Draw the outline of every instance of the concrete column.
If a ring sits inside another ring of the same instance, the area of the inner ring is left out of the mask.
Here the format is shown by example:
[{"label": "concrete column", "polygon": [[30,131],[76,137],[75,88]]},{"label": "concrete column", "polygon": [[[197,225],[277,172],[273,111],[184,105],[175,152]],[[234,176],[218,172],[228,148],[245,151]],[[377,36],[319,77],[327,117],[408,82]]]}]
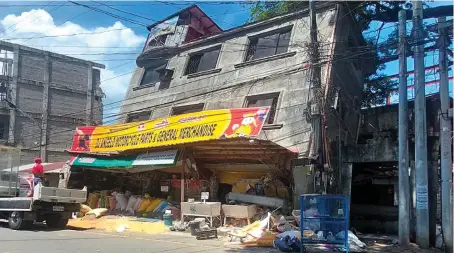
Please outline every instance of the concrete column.
[{"label": "concrete column", "polygon": [[48,132],[48,121],[49,107],[48,109],[49,101],[49,93],[51,78],[51,63],[50,58],[48,52],[45,57],[44,77],[43,86],[43,99],[41,120],[41,124],[40,153],[40,157],[42,158],[43,162],[47,162],[47,154]]},{"label": "concrete column", "polygon": [[351,163],[341,163],[342,183],[341,191],[343,196],[344,195],[351,196],[352,178],[352,168],[353,164]]},{"label": "concrete column", "polygon": [[293,207],[294,209],[298,209],[300,208],[299,197],[300,195],[305,194],[310,194],[314,192],[313,187],[313,174],[311,174],[310,169],[310,165],[304,166],[306,165],[295,165],[297,166],[293,166],[292,170],[294,181],[293,203]]},{"label": "concrete column", "polygon": [[[10,94],[9,98],[10,98],[12,103],[16,105],[17,103],[17,93],[18,79],[20,71],[19,69],[20,67],[20,63],[19,65],[20,59],[20,54],[19,47],[18,45],[14,45],[13,60],[13,66],[12,81],[10,84]],[[11,108],[10,111],[9,129],[8,138],[8,143],[14,145],[15,143],[16,112],[16,108]]]},{"label": "concrete column", "polygon": [[92,125],[93,119],[93,98],[94,94],[93,75],[93,67],[90,63],[88,66],[87,72],[88,70],[87,81],[87,94],[86,113],[86,125]]}]

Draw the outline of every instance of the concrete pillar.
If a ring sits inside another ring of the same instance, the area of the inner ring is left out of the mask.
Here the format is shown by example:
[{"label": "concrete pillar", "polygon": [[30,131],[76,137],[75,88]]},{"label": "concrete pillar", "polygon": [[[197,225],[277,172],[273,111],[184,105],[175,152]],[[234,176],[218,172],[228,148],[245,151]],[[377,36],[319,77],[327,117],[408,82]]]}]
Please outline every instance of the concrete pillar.
[{"label": "concrete pillar", "polygon": [[88,70],[87,81],[87,94],[86,113],[86,125],[92,125],[93,119],[93,98],[94,94],[93,75],[93,67],[90,63],[88,66],[87,72]]},{"label": "concrete pillar", "polygon": [[353,164],[351,163],[341,163],[342,184],[341,190],[343,196],[344,195],[351,196],[352,178],[352,170]]},{"label": "concrete pillar", "polygon": [[295,165],[292,169],[293,176],[294,180],[293,205],[294,210],[295,209],[299,209],[300,208],[299,197],[300,195],[305,194],[310,194],[314,192],[313,183],[313,173],[311,173],[310,169],[310,165]]},{"label": "concrete pillar", "polygon": [[49,107],[48,109],[49,101],[49,93],[51,78],[51,61],[48,52],[45,57],[44,77],[43,86],[43,95],[42,99],[43,103],[42,106],[41,125],[40,152],[40,156],[43,162],[47,162],[47,154],[48,132],[48,123]]},{"label": "concrete pillar", "polygon": [[[10,84],[10,94],[9,99],[10,97],[12,104],[17,104],[17,91],[18,81],[20,70],[19,71],[20,66],[19,61],[20,63],[20,56],[19,45],[14,45],[13,54],[13,69],[12,80]],[[11,107],[10,112],[9,128],[8,137],[8,143],[12,145],[16,144],[15,143],[15,138],[16,116],[16,109]]]}]

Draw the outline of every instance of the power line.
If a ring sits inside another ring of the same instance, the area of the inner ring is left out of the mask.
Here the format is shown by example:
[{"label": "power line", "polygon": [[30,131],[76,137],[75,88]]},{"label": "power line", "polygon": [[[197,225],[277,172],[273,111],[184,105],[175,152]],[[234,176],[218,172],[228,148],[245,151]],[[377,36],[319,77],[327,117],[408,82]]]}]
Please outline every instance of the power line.
[{"label": "power line", "polygon": [[[231,88],[233,87],[224,87],[219,89],[203,93],[194,95],[189,97],[185,97],[181,99],[177,100],[170,101],[170,102],[154,106],[147,107],[139,109],[140,110],[132,111],[128,112],[129,114],[146,110],[159,107],[163,105],[170,104],[174,104],[175,102],[179,102],[184,100],[198,96],[206,95],[214,92]],[[336,59],[335,61],[331,60],[318,63],[320,64],[324,64],[325,63],[338,61],[348,59],[355,56],[356,55],[352,55],[354,56],[346,57],[343,59]],[[115,102],[113,103],[123,102],[130,99],[126,99]],[[138,103],[143,103],[143,101],[139,102],[128,104],[131,105]],[[132,99],[136,99],[139,97],[132,97],[134,98],[129,98]],[[128,113],[121,113],[118,115],[126,114]],[[357,55],[356,56],[360,55],[365,53],[361,53]],[[296,64],[292,66],[295,66],[300,64]],[[186,85],[188,83],[186,83],[182,85]],[[155,93],[159,92],[160,91],[156,91]],[[148,94],[143,94],[146,95],[150,95]],[[60,116],[64,116],[66,115],[62,115]],[[301,64],[305,64],[305,61],[304,63]],[[176,86],[172,87],[175,88]],[[237,70],[232,70],[235,71]],[[207,87],[202,87],[205,88]]]},{"label": "power line", "polygon": [[75,5],[87,8],[106,15],[122,20],[127,22],[145,27],[147,27],[147,24],[145,23],[128,18],[122,17],[124,16],[117,15],[107,11],[105,11],[101,9],[84,4],[75,2],[73,1],[67,1],[74,4]]},{"label": "power line", "polygon": [[[369,51],[365,51],[367,52],[360,53],[356,55],[350,55],[347,57],[331,60],[321,62],[318,64],[323,64],[325,63],[338,61],[347,59],[358,56],[362,54],[369,53]],[[130,99],[124,99],[119,101],[113,102],[107,105],[103,105],[103,108],[106,109],[106,106],[113,105],[111,104],[120,103],[128,100]],[[153,93],[156,93],[161,91],[156,91],[151,93],[150,93],[139,96],[130,98],[131,99],[136,99],[139,97],[143,96],[147,96]],[[125,73],[115,77],[108,79],[102,81],[105,81],[116,78],[117,77],[132,73],[133,71],[131,72]],[[199,80],[194,80],[196,81],[187,82],[183,84],[182,85],[185,85],[186,85],[190,83],[198,81]],[[140,102],[136,102],[128,105],[131,105],[139,103],[143,103],[143,101],[138,101]],[[149,108],[143,108],[137,111],[142,111]],[[67,114],[63,115],[59,115],[62,117],[69,115],[72,115],[70,114]],[[171,87],[171,88],[175,88],[181,85],[179,85]],[[233,72],[237,70],[235,69],[231,71],[229,71],[229,72]],[[226,74],[227,72],[219,74],[218,75]],[[86,110],[84,110],[79,113],[82,113]]]},{"label": "power line", "polygon": [[[120,75],[107,79],[100,81],[103,82],[107,81],[113,79],[114,79],[118,77],[126,75],[131,73],[135,71],[131,71],[131,72],[124,73]],[[126,100],[122,100],[108,104],[109,105],[103,105],[103,108],[106,109],[106,107],[112,104],[113,104],[126,101],[127,99]],[[347,59],[355,56],[356,55],[351,56],[350,54],[349,57],[343,59]],[[337,61],[340,60],[344,60],[341,58],[339,59],[333,59]],[[182,85],[185,85],[192,82],[188,82],[186,83]],[[360,54],[368,53],[368,51],[365,52]],[[133,99],[137,99],[137,97],[133,97],[135,98],[130,98]],[[171,88],[175,88],[178,86],[174,86]],[[83,111],[79,112],[81,113],[85,112]],[[146,95],[151,95],[149,94],[143,94]],[[319,63],[322,64],[323,64],[323,62]],[[64,116],[66,115],[62,115],[60,116]],[[329,61],[324,61],[327,62]],[[234,71],[236,70],[231,70]],[[224,72],[227,73],[229,72]],[[219,74],[220,75],[223,73]],[[139,102],[140,103],[143,101]],[[360,55],[359,53],[358,55]],[[156,92],[158,92],[157,90]],[[154,91],[153,93],[155,93]],[[69,115],[71,115],[70,113]]]},{"label": "power line", "polygon": [[[58,27],[67,23],[68,22],[73,20],[80,16],[81,16],[91,11],[89,10],[84,12],[83,12],[79,14],[68,20],[67,20],[61,24],[57,26],[55,26],[49,29],[42,33],[44,34],[52,30],[53,30]],[[39,36],[37,36],[33,38],[29,38],[23,41],[24,43]]]},{"label": "power line", "polygon": [[[222,91],[237,87],[238,87],[249,84],[249,83],[245,82],[247,83],[241,83],[232,85],[225,87],[221,87],[217,89],[201,93],[186,97],[181,98],[181,99],[170,101],[166,103],[161,103],[163,104],[148,107],[139,109],[135,111],[131,111],[127,113],[122,113],[118,115],[127,114],[129,114],[154,108],[158,108],[164,106],[162,105],[172,104],[186,100],[192,98],[209,94],[219,91]],[[262,79],[258,79],[252,82],[251,85],[253,85],[259,81],[263,80]],[[228,78],[224,83],[219,86],[222,86],[228,82]],[[287,72],[283,73],[275,73],[281,75],[286,74]],[[274,76],[267,76],[266,79],[269,78],[273,77],[274,79]],[[137,98],[136,96],[135,98],[131,98],[133,99]],[[233,76],[234,72],[233,74],[230,76]],[[68,131],[64,131],[62,132],[66,132]],[[123,100],[124,101],[128,99]],[[300,64],[295,64],[298,65]],[[281,68],[284,69],[286,68]]]},{"label": "power line", "polygon": [[[131,27],[126,27],[128,28],[120,28],[110,29],[102,31],[96,32],[89,32],[75,33],[63,35],[46,35],[33,37],[17,38],[7,38],[5,39],[3,38],[1,39],[7,41],[12,40],[22,40],[27,39],[46,38],[50,38],[67,37],[71,36],[88,35],[93,35],[106,33],[114,31],[131,30]],[[136,28],[138,27],[134,27],[132,28]]]},{"label": "power line", "polygon": [[117,11],[127,14],[144,19],[156,22],[158,22],[157,20],[153,19],[140,15],[127,11],[122,10],[114,7],[110,5],[104,4],[104,3],[91,0],[90,1],[101,5]]},{"label": "power line", "polygon": [[[3,32],[4,34],[0,37],[5,40],[7,39],[2,38],[16,31],[22,27],[24,26],[20,26],[8,33],[5,33],[4,33],[6,30],[7,30],[12,27],[17,26],[18,23],[20,23],[25,20],[26,19],[22,20],[16,23],[8,28]],[[56,10],[61,7],[61,5],[59,6],[55,8],[54,8],[47,13],[50,13]],[[30,23],[42,17],[40,16],[39,16],[34,19],[26,23]]]},{"label": "power line", "polygon": [[[28,13],[27,17],[22,19],[23,20],[21,20],[6,28],[1,32],[0,33],[1,34],[3,34],[11,28],[24,21],[32,14],[30,13]],[[47,4],[40,7],[41,8],[43,8],[50,5],[53,1],[52,1]]]}]

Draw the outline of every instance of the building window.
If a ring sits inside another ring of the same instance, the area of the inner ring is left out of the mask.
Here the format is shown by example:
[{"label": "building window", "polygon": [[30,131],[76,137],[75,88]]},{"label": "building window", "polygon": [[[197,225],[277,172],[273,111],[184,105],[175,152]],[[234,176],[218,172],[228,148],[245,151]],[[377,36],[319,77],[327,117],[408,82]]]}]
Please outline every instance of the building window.
[{"label": "building window", "polygon": [[270,108],[266,122],[266,124],[273,124],[275,120],[279,93],[274,93],[270,94],[258,95],[247,97],[246,102],[246,107],[264,107],[269,106]]},{"label": "building window", "polygon": [[127,123],[136,122],[146,121],[149,120],[151,116],[151,112],[149,111],[142,111],[144,112],[133,113],[128,115],[127,118]]},{"label": "building window", "polygon": [[184,114],[190,113],[203,111],[204,105],[203,103],[199,104],[189,105],[184,106],[174,107],[172,109],[171,116],[179,115]]},{"label": "building window", "polygon": [[287,30],[281,32],[263,36],[251,38],[250,41],[247,53],[246,60],[247,61],[258,59],[266,57],[287,52],[290,40],[291,30]]},{"label": "building window", "polygon": [[200,53],[194,54],[190,56],[188,64],[185,71],[185,75],[187,75],[203,71],[214,69],[216,68],[217,63],[220,51],[220,48],[218,48]]},{"label": "building window", "polygon": [[148,45],[150,47],[155,47],[164,46],[166,41],[169,34],[165,34],[163,35],[157,36],[150,41]]},{"label": "building window", "polygon": [[153,85],[160,81],[160,70],[164,69],[166,67],[167,63],[156,67],[150,68],[146,68],[143,75],[140,85],[140,86],[144,86]]}]

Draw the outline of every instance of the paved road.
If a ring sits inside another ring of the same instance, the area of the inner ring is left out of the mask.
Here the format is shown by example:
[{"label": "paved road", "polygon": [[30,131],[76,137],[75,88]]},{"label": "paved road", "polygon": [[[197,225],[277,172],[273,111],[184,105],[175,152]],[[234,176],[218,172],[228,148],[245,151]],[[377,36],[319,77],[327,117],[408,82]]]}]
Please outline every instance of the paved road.
[{"label": "paved road", "polygon": [[72,252],[83,253],[153,253],[157,252],[176,253],[197,253],[201,252],[220,253],[225,253],[272,252],[275,250],[259,249],[244,250],[223,248],[221,240],[210,240],[198,241],[191,237],[172,234],[160,235],[136,235],[108,234],[100,232],[67,230],[55,231],[40,227],[27,231],[14,231],[9,229],[5,223],[0,223],[0,253],[30,253],[34,252],[57,253],[68,253]]}]

